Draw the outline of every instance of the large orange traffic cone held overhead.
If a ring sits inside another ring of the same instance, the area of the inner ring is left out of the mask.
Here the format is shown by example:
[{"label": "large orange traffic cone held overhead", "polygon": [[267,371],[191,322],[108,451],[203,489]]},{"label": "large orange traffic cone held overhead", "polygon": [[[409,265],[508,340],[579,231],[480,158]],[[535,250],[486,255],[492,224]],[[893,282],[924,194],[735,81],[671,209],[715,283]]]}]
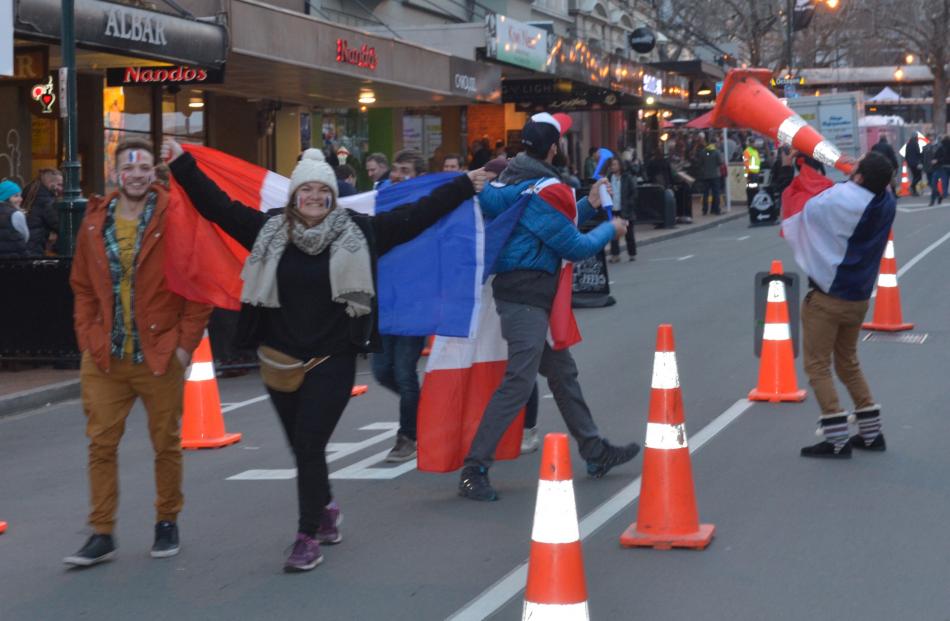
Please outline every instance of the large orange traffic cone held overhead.
[{"label": "large orange traffic cone held overhead", "polygon": [[891,230],[881,263],[877,283],[877,294],[872,321],[863,323],[863,329],[881,331],[900,331],[913,329],[914,324],[903,322],[901,307],[900,292],[897,280],[897,267],[893,239],[893,232]]},{"label": "large orange traffic cone held overhead", "polygon": [[621,545],[629,547],[651,547],[659,549],[669,549],[676,547],[703,549],[710,543],[715,529],[713,525],[699,523],[685,424],[682,397],[676,360],[672,326],[663,323],[658,329],[651,395],[643,462],[641,493],[636,521],[620,536]]},{"label": "large orange traffic cone held overhead", "polygon": [[182,422],[182,449],[220,448],[240,441],[242,435],[238,433],[227,433],[225,429],[209,338],[207,330],[194,354],[192,363],[187,370],[184,393],[184,410]]},{"label": "large orange traffic cone held overhead", "polygon": [[[772,279],[769,284],[762,344],[758,385],[749,393],[748,398],[753,401],[786,402],[800,402],[806,398],[806,391],[798,388],[794,357],[794,350],[790,330],[785,284],[781,279]],[[783,267],[781,261],[774,260],[769,273],[775,276],[783,275]]]},{"label": "large orange traffic cone held overhead", "polygon": [[523,621],[585,621],[589,619],[586,584],[572,479],[572,473],[568,437],[562,433],[553,433],[545,435],[534,519],[526,590],[523,608]]},{"label": "large orange traffic cone held overhead", "polygon": [[752,69],[742,70],[734,69],[727,74],[712,114],[712,123],[715,128],[734,127],[749,128],[785,145],[791,146],[825,164],[836,168],[849,175],[853,169],[853,163],[804,120],[781,102],[765,85],[772,77],[771,71],[764,69]]}]

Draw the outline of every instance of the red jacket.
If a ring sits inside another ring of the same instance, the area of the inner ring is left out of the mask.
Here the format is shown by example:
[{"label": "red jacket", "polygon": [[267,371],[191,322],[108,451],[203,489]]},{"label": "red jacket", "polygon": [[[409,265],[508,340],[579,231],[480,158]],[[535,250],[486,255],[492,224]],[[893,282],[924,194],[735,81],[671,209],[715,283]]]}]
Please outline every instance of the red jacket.
[{"label": "red jacket", "polygon": [[[212,307],[191,302],[172,292],[166,286],[164,273],[165,253],[164,234],[168,194],[159,185],[153,185],[151,190],[159,195],[151,220],[145,230],[135,269],[135,301],[134,318],[146,364],[155,375],[164,374],[177,347],[192,352],[200,342]],[[94,197],[90,200],[78,233],[70,280],[74,295],[74,318],[77,340],[81,351],[88,351],[101,370],[108,371],[111,359],[111,336],[113,324],[114,300],[111,275],[105,248],[104,227],[109,203],[118,193],[103,197]]]}]

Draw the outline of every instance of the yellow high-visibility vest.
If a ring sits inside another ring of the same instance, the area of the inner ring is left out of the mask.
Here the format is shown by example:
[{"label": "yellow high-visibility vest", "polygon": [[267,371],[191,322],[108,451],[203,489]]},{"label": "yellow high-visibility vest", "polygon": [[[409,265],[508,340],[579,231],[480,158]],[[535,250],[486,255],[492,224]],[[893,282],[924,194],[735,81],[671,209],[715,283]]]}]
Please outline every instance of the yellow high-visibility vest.
[{"label": "yellow high-visibility vest", "polygon": [[754,147],[748,146],[743,153],[743,161],[746,174],[759,174],[761,167],[761,161],[759,153]]}]

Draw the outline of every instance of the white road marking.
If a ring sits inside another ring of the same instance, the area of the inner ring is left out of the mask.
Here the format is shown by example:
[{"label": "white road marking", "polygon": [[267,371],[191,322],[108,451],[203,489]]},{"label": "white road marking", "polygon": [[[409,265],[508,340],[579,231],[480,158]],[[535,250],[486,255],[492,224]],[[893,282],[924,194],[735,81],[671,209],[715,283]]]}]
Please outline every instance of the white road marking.
[{"label": "white road marking", "polygon": [[743,241],[751,238],[751,235],[745,235],[736,239],[736,241]]},{"label": "white road marking", "polygon": [[696,255],[689,254],[691,255],[688,255],[678,258],[677,261],[683,261],[688,260],[694,257]]},{"label": "white road marking", "polygon": [[[447,621],[477,621],[487,618],[496,612],[525,588],[528,568],[526,561],[515,568],[504,577],[469,603],[449,617]],[[629,509],[631,505],[640,495],[641,478],[639,477],[583,518],[579,523],[581,540],[584,540],[621,512]],[[753,405],[753,402],[743,399],[738,401],[692,437],[689,450],[693,454]]]},{"label": "white road marking", "polygon": [[[902,267],[898,271],[897,276],[899,280],[902,276],[930,253],[950,238],[950,231],[915,256]],[[872,299],[877,296],[877,289],[876,286],[871,296]]]},{"label": "white road marking", "polygon": [[335,480],[365,480],[369,479],[382,480],[390,480],[416,469],[418,460],[414,459],[392,467],[382,468],[374,468],[370,466],[383,462],[391,450],[387,449],[330,474],[329,478]]},{"label": "white road marking", "polygon": [[226,406],[222,406],[222,413],[227,413],[246,406],[261,402],[269,398],[266,394],[244,401],[235,403],[231,403]]}]

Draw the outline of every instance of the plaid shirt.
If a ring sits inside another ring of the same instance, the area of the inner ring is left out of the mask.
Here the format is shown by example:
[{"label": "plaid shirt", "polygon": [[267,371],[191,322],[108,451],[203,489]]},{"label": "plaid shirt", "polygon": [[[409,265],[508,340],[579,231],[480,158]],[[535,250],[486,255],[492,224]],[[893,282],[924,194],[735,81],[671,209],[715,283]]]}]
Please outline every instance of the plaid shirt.
[{"label": "plaid shirt", "polygon": [[[126,338],[124,314],[121,296],[121,284],[123,273],[120,257],[120,250],[116,235],[115,214],[118,198],[114,198],[108,205],[104,228],[105,248],[112,280],[114,312],[111,339],[111,356],[118,358],[124,358],[124,345]],[[138,223],[135,245],[132,271],[130,277],[130,313],[133,317],[132,326],[132,338],[133,346],[132,361],[137,364],[144,362],[144,355],[141,348],[139,333],[134,321],[135,297],[135,268],[145,229],[149,223],[157,202],[157,195],[153,192],[148,194],[144,211]]]}]

